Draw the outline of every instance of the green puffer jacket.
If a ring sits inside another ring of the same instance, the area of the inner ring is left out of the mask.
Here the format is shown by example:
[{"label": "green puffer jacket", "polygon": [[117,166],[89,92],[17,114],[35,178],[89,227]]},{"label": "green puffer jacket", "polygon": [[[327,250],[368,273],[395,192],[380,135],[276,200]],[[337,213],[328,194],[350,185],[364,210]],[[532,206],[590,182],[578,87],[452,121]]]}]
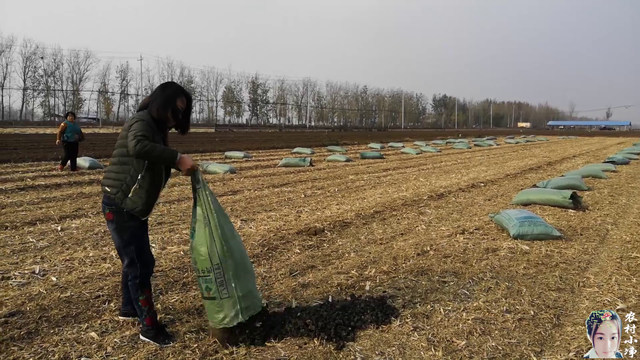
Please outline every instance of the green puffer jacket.
[{"label": "green puffer jacket", "polygon": [[176,163],[180,156],[177,151],[167,146],[167,139],[168,131],[164,132],[158,128],[147,111],[142,111],[135,114],[123,127],[118,137],[110,164],[106,169],[102,182],[102,191],[118,205],[127,211],[143,219],[148,218],[151,213],[160,194],[171,174],[171,169],[176,167]]}]

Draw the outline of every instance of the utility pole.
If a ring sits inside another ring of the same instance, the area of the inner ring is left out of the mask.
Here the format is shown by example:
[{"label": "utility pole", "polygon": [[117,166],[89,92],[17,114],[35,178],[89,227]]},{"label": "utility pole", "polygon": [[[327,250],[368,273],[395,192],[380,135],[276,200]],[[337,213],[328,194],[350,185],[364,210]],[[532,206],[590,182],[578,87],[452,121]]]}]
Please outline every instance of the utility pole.
[{"label": "utility pole", "polygon": [[455,110],[455,129],[459,128],[458,127],[458,116],[457,118],[458,112],[458,101],[456,97]]},{"label": "utility pole", "polygon": [[[142,64],[143,58],[141,54],[140,55],[139,59],[136,60],[140,62],[140,86],[139,91],[142,93],[144,93],[143,86],[143,68]],[[139,94],[140,96],[142,95],[140,94]]]},{"label": "utility pole", "polygon": [[404,92],[402,92],[402,112],[401,116],[402,120],[402,129],[404,129]]},{"label": "utility pole", "polygon": [[491,102],[490,107],[490,128],[493,129],[492,116],[493,116],[492,105],[493,105]]},{"label": "utility pole", "polygon": [[469,104],[469,120],[468,118],[469,124],[469,128],[470,128],[474,127],[472,126],[471,113],[471,104]]},{"label": "utility pole", "polygon": [[513,124],[515,120],[515,103],[513,103],[512,106],[512,116],[511,127],[514,127],[514,124]]},{"label": "utility pole", "polygon": [[307,101],[306,120],[306,126],[308,130],[309,128],[309,124],[310,106],[310,87],[308,83],[307,85]]}]

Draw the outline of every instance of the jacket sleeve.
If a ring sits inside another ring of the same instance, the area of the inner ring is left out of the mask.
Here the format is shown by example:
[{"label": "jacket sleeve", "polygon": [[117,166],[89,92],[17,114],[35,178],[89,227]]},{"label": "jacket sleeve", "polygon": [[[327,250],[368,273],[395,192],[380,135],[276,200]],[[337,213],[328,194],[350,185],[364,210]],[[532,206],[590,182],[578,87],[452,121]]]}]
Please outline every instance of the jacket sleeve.
[{"label": "jacket sleeve", "polygon": [[152,137],[152,128],[144,120],[134,120],[129,129],[127,140],[129,154],[136,158],[161,164],[167,166],[175,167],[177,161],[179,157],[179,153],[175,150],[168,147],[153,142]]},{"label": "jacket sleeve", "polygon": [[59,142],[62,138],[62,136],[66,130],[67,126],[65,122],[63,122],[60,126],[57,135],[57,139]]}]

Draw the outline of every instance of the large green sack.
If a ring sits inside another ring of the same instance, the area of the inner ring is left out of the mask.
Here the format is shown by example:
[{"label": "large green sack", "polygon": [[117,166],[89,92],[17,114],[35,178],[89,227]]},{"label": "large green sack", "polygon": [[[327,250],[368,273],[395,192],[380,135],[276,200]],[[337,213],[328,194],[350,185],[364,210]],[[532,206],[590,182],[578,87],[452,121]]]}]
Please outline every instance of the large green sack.
[{"label": "large green sack", "polygon": [[473,138],[472,141],[473,143],[482,142],[483,142],[487,139],[483,138]]},{"label": "large green sack", "polygon": [[98,161],[97,160],[90,157],[81,157],[77,158],[77,167],[82,170],[91,170],[104,169],[104,166]]},{"label": "large green sack", "polygon": [[501,211],[497,214],[493,214],[489,215],[492,220],[502,228],[508,231],[512,239],[527,240],[549,240],[562,238],[562,234],[537,215],[527,210],[515,209]]},{"label": "large green sack", "polygon": [[634,148],[635,147],[639,147],[640,146],[640,142],[635,142],[637,143],[633,143]]},{"label": "large green sack", "polygon": [[470,142],[466,139],[458,139],[454,142],[459,143],[468,143]]},{"label": "large green sack", "polygon": [[485,143],[492,147],[498,146],[498,145],[495,141],[491,140],[487,140],[483,143]]},{"label": "large green sack", "polygon": [[517,144],[521,142],[519,140],[511,139],[505,139],[505,143],[510,144]]},{"label": "large green sack", "polygon": [[227,158],[234,159],[249,159],[253,157],[249,154],[245,152],[239,151],[228,151],[224,153],[224,158],[227,159]]},{"label": "large green sack", "polygon": [[403,148],[401,151],[401,153],[403,153],[411,155],[420,155],[422,152],[420,150],[411,148]]},{"label": "large green sack", "polygon": [[630,164],[631,160],[621,156],[611,156],[606,159],[605,159],[604,163],[610,163],[616,165],[626,165]]},{"label": "large green sack", "polygon": [[582,206],[582,199],[576,192],[568,190],[557,190],[541,188],[524,189],[516,195],[512,201],[511,204],[524,206],[537,204],[538,205],[542,205],[573,209],[580,209]]},{"label": "large green sack", "polygon": [[617,172],[617,168],[614,164],[604,163],[598,163],[594,164],[589,164],[582,167],[585,168],[589,168],[596,169],[600,170],[604,172]]},{"label": "large green sack", "polygon": [[567,172],[562,176],[580,176],[584,178],[608,179],[607,175],[601,170],[600,170],[596,168],[583,168],[576,170]]},{"label": "large green sack", "polygon": [[256,279],[253,267],[242,241],[233,224],[204,179],[200,171],[195,171],[191,178],[193,197],[193,202],[190,241],[190,247],[192,262],[197,278],[198,285],[204,304],[210,327],[218,329],[232,327],[248,319],[262,310],[262,299],[256,285]]},{"label": "large green sack", "polygon": [[579,137],[575,136],[568,136],[567,139],[576,139]]},{"label": "large green sack", "polygon": [[558,137],[559,140],[563,140],[568,139],[568,138],[564,136],[562,136]]},{"label": "large green sack", "polygon": [[626,148],[620,151],[620,153],[628,153],[636,155],[640,155],[640,147],[628,147],[630,148]]},{"label": "large green sack", "polygon": [[361,152],[360,154],[360,158],[363,159],[384,159],[384,157],[382,153],[376,152]]},{"label": "large green sack", "polygon": [[399,142],[390,142],[388,145],[389,148],[404,148],[404,144]]},{"label": "large green sack", "polygon": [[435,153],[442,152],[438,149],[430,146],[422,146],[424,147],[420,147],[420,149],[422,152]]},{"label": "large green sack", "polygon": [[338,154],[334,154],[327,157],[325,161],[330,162],[351,162],[352,160],[351,158],[345,155]]},{"label": "large green sack", "polygon": [[636,160],[640,159],[640,157],[637,155],[636,155],[629,153],[621,152],[614,155],[616,156],[620,156],[626,158],[630,160]]},{"label": "large green sack", "polygon": [[290,152],[294,154],[311,155],[315,153],[314,150],[310,149],[311,148],[296,147]]},{"label": "large green sack", "polygon": [[528,143],[531,142],[536,142],[538,141],[534,138],[528,138],[524,139],[524,142]]},{"label": "large green sack", "polygon": [[326,150],[327,149],[330,152],[344,153],[348,151],[347,150],[339,146],[327,146]]},{"label": "large green sack", "polygon": [[369,146],[368,147],[373,149],[380,150],[384,149],[385,147],[384,145],[377,143],[371,143],[367,145]]},{"label": "large green sack", "polygon": [[312,161],[312,159],[308,157],[304,157],[306,158],[283,158],[280,162],[277,167],[306,167],[313,166]]},{"label": "large green sack", "polygon": [[545,137],[537,137],[536,140],[539,141],[550,141]]},{"label": "large green sack", "polygon": [[569,190],[586,191],[590,190],[583,180],[581,176],[570,176],[568,177],[561,177],[555,178],[548,180],[542,181],[536,184],[536,187],[541,188],[547,189],[562,190]]},{"label": "large green sack", "polygon": [[484,142],[473,142],[474,146],[479,147],[491,147],[492,145],[488,144],[490,143]]},{"label": "large green sack", "polygon": [[511,135],[507,136],[506,135],[505,139],[515,139],[515,136]]},{"label": "large green sack", "polygon": [[453,145],[453,149],[471,149],[471,145],[464,143],[457,143]]},{"label": "large green sack", "polygon": [[236,170],[233,166],[226,164],[222,164],[210,162],[202,162],[198,164],[198,165],[203,173],[208,174],[235,174]]},{"label": "large green sack", "polygon": [[446,145],[446,142],[442,140],[433,140],[435,141],[431,141],[431,145],[442,146],[442,145]]},{"label": "large green sack", "polygon": [[423,141],[417,141],[413,142],[413,145],[415,145],[420,147],[427,146],[427,142]]}]

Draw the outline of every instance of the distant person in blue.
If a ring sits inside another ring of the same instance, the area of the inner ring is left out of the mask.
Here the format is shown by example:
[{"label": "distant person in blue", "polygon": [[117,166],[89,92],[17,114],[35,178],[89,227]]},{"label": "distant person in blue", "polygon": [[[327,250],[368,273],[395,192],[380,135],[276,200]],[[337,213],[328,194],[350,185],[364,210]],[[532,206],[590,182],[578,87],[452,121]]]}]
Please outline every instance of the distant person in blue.
[{"label": "distant person in blue", "polygon": [[60,126],[57,136],[56,145],[63,144],[64,154],[62,160],[58,168],[59,171],[63,171],[64,167],[70,162],[70,170],[75,172],[77,169],[77,160],[79,149],[79,142],[84,141],[84,135],[79,125],[76,121],[76,114],[70,111],[65,114],[66,119]]}]

